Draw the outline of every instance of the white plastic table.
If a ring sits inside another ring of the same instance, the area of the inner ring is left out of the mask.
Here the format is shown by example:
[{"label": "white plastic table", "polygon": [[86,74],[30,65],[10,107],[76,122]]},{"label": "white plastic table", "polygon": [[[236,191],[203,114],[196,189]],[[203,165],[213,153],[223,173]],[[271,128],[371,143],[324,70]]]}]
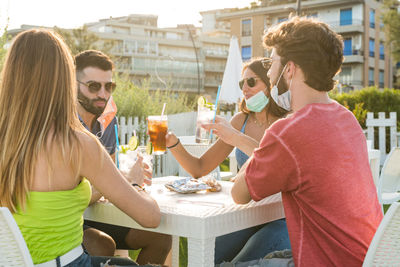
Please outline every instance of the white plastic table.
[{"label": "white plastic table", "polygon": [[162,214],[160,225],[156,228],[152,229],[148,228],[143,228],[127,215],[110,203],[104,202],[99,202],[88,207],[84,214],[85,219],[95,221],[139,229],[168,234],[173,235],[172,254],[172,267],[179,266],[179,237],[187,237],[188,241],[188,267],[203,266],[207,267],[214,266],[214,259],[215,237],[250,227],[279,219],[284,218],[284,213],[280,193],[276,194],[258,202],[252,201],[245,205],[238,205],[233,202],[230,193],[233,183],[229,182],[219,181],[222,186],[222,192],[200,192],[193,194],[180,194],[170,191],[164,187],[165,182],[180,178],[175,176],[169,176],[169,177],[155,178],[151,187],[151,194],[157,201]]}]

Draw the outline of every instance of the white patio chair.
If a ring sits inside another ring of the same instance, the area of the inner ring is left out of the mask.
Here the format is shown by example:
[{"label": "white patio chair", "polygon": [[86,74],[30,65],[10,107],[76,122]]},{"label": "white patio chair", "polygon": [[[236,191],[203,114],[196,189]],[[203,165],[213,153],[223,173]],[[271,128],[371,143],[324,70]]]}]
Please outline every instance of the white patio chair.
[{"label": "white patio chair", "polygon": [[20,267],[25,266],[29,267],[34,266],[28,249],[21,233],[9,209],[4,207],[0,207],[0,266],[5,266],[9,267],[16,266]]},{"label": "white patio chair", "polygon": [[399,266],[400,262],[400,203],[393,203],[385,215],[376,232],[371,242],[364,260],[363,267],[378,266]]},{"label": "white patio chair", "polygon": [[394,147],[389,154],[386,159],[383,166],[378,184],[378,199],[381,204],[390,204],[399,200],[400,200],[400,192],[398,192],[400,189],[400,147]]}]

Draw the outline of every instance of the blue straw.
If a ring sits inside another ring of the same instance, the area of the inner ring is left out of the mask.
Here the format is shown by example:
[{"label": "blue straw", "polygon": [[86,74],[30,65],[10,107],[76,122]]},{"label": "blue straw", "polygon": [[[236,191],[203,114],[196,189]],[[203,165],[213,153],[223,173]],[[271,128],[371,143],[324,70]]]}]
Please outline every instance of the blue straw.
[{"label": "blue straw", "polygon": [[119,160],[118,156],[119,146],[118,131],[118,129],[117,124],[113,125],[115,126],[116,144],[116,163],[118,170],[119,168]]},{"label": "blue straw", "polygon": [[[220,86],[219,84],[216,98],[215,107],[215,112],[213,120],[213,123],[215,123],[215,119],[217,112],[219,100],[220,91],[221,89],[221,84]],[[213,131],[211,128],[210,135],[210,143],[212,140],[213,135]]]}]

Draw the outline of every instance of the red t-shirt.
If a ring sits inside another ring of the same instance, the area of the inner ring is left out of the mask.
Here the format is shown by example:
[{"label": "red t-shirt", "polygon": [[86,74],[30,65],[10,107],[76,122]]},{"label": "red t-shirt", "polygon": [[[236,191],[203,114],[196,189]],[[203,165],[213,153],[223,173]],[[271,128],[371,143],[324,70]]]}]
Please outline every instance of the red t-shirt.
[{"label": "red t-shirt", "polygon": [[369,164],[365,137],[359,124],[351,112],[335,102],[330,104],[310,104],[295,113],[291,117],[277,121],[265,134],[261,141],[259,148],[254,151],[254,155],[246,170],[246,182],[252,198],[257,201],[281,191],[295,266],[361,266],[370,243],[383,216],[379,203]]}]

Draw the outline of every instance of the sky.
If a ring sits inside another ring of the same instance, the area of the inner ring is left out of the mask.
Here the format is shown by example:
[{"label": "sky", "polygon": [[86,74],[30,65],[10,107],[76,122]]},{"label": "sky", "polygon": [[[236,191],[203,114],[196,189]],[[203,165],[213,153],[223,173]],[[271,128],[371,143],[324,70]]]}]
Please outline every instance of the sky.
[{"label": "sky", "polygon": [[95,22],[101,19],[112,17],[126,16],[130,14],[151,14],[158,15],[158,27],[173,27],[179,24],[194,24],[200,27],[201,16],[199,12],[209,10],[225,8],[245,7],[250,5],[251,0],[202,0],[198,1],[188,0],[86,0],[0,0],[0,30],[4,28],[9,17],[8,29],[12,29],[19,28],[22,24],[26,24],[51,27],[56,26],[64,28],[74,28],[82,26],[84,23]]}]

